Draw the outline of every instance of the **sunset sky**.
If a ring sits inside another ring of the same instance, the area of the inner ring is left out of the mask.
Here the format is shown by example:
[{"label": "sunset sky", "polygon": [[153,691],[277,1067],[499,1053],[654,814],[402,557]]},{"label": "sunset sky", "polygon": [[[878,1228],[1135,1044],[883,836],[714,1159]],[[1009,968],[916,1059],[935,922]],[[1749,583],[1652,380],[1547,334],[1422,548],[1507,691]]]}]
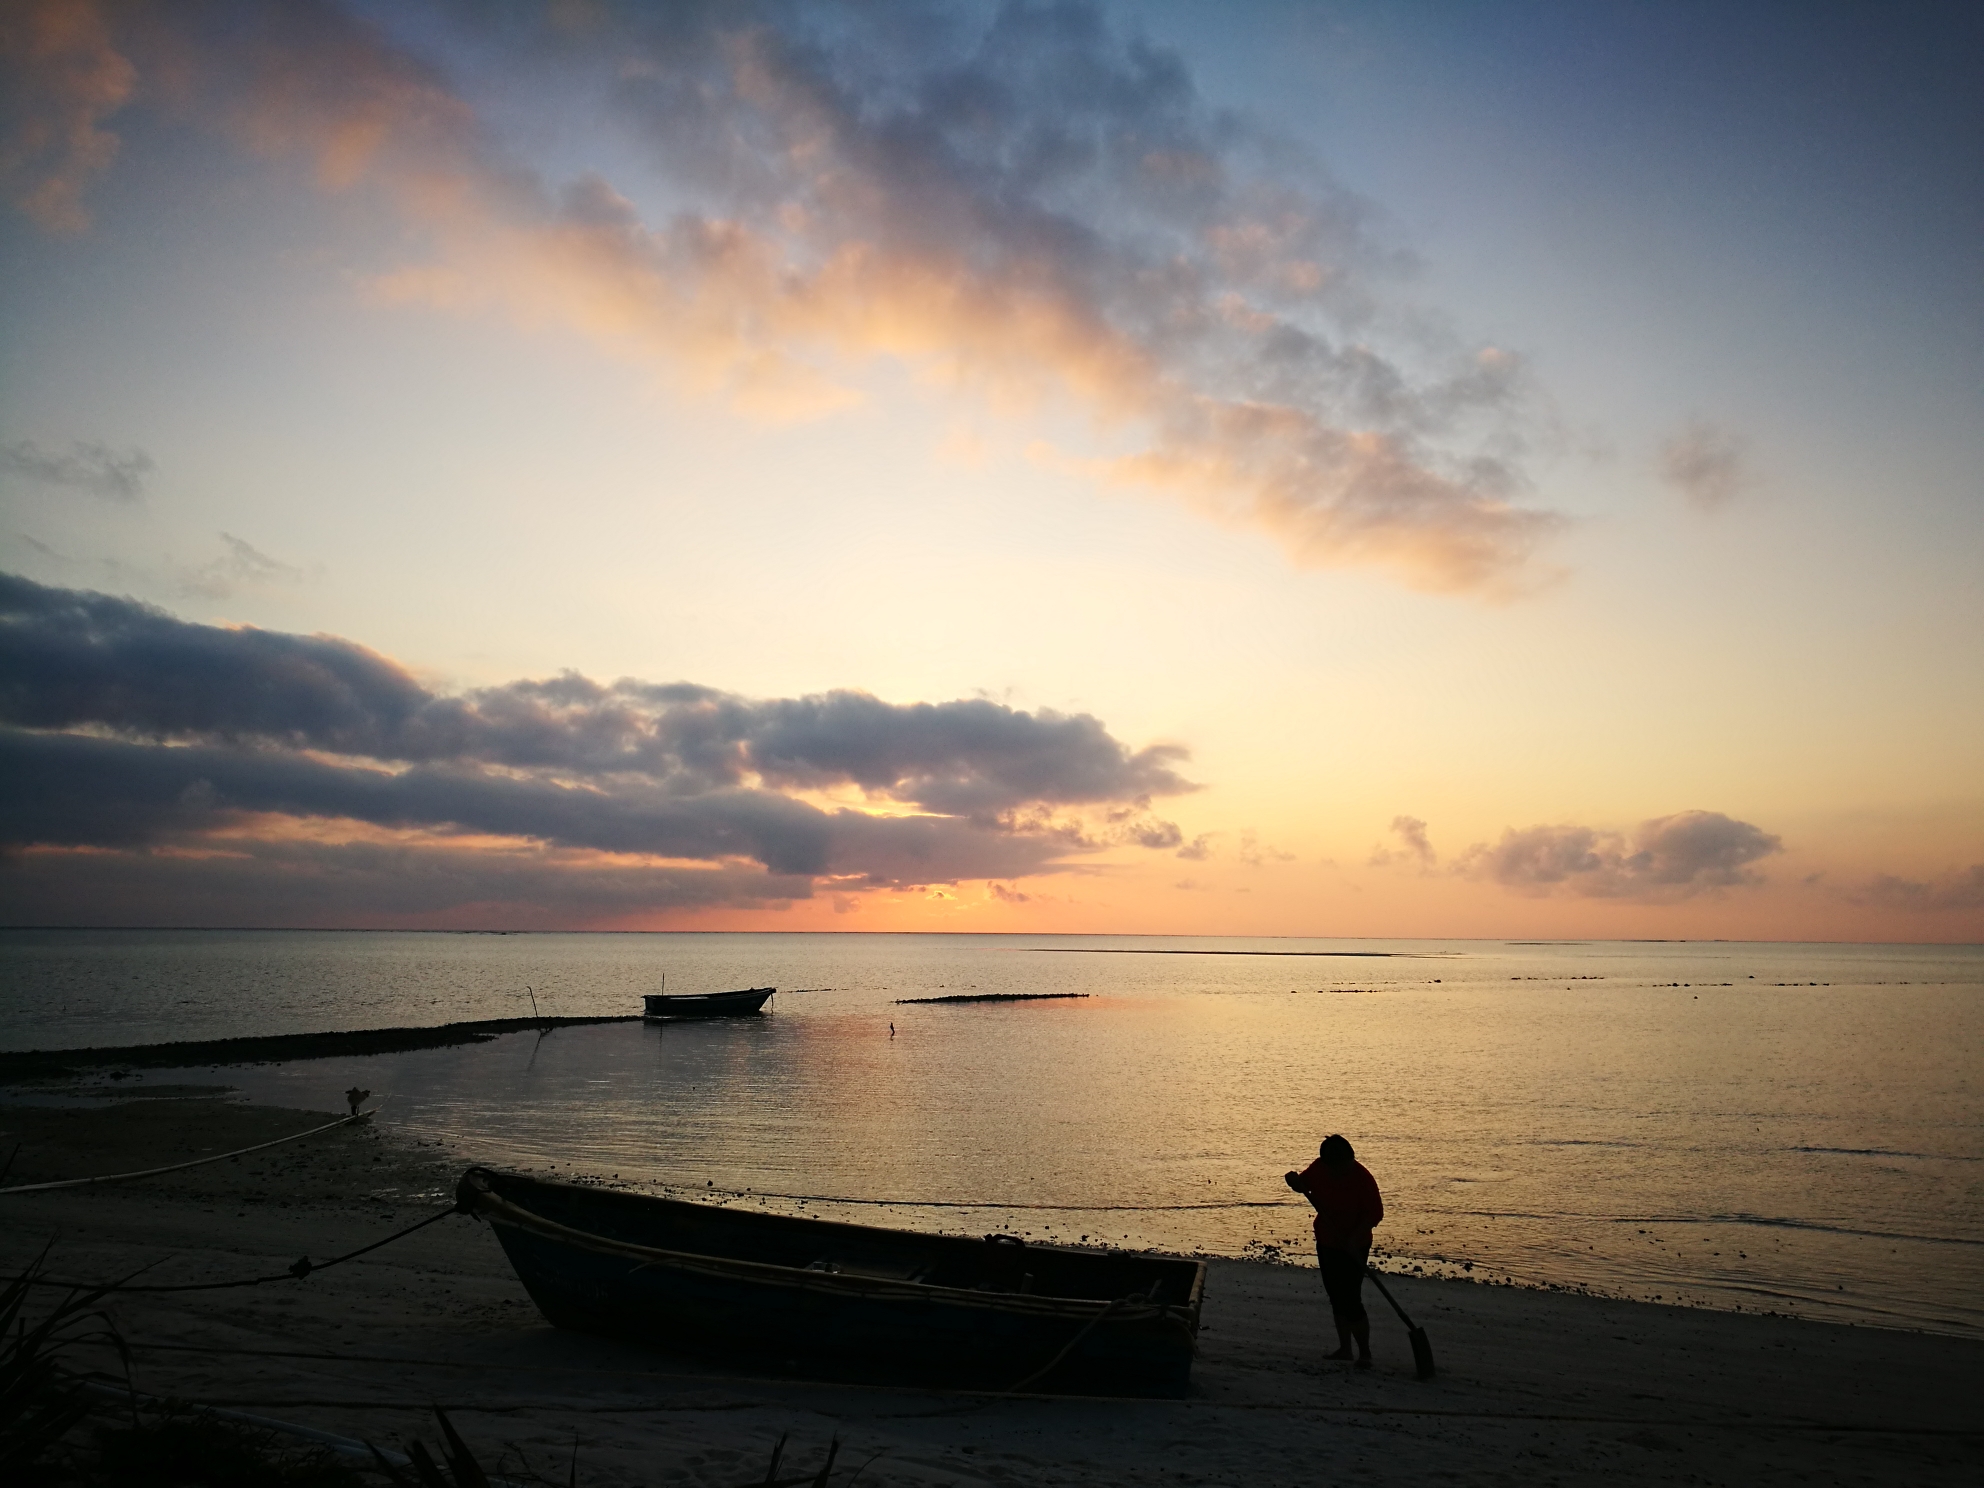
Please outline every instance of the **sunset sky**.
[{"label": "sunset sky", "polygon": [[1288,935],[1984,940],[1984,10],[1965,4],[1187,4],[23,3],[0,7],[0,181],[0,923],[1058,931]]}]

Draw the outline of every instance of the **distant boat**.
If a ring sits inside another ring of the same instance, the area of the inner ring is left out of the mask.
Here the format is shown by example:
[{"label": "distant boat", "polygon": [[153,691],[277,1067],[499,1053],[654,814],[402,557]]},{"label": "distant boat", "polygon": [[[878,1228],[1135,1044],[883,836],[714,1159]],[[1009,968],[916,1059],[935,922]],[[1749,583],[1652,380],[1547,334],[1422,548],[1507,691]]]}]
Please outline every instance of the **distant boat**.
[{"label": "distant boat", "polygon": [[1181,1396],[1187,1390],[1207,1268],[1202,1261],[1032,1245],[1005,1234],[976,1239],[873,1228],[552,1182],[476,1167],[465,1172],[456,1194],[463,1211],[488,1219],[519,1277],[546,1319],[556,1326],[628,1337],[676,1352],[811,1376],[971,1386],[995,1390]]},{"label": "distant boat", "polygon": [[767,987],[715,993],[676,995],[661,993],[644,995],[644,1019],[725,1017],[760,1014],[764,1004],[775,992],[775,988]]}]

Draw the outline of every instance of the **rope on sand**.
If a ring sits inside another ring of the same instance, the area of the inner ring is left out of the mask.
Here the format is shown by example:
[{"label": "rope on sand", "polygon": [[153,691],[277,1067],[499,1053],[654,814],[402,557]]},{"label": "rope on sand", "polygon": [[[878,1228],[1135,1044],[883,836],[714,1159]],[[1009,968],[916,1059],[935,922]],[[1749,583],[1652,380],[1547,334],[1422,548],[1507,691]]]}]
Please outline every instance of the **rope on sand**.
[{"label": "rope on sand", "polygon": [[1171,1212],[1282,1207],[1297,1207],[1292,1200],[1239,1201],[1169,1204],[1116,1204],[1004,1203],[993,1201],[925,1201],[794,1194],[706,1187],[701,1189],[679,1185],[664,1185],[665,1190],[688,1196],[700,1195],[892,1208],[978,1210],[1047,1211],[1085,1213],[1118,1212]]},{"label": "rope on sand", "polygon": [[302,1132],[232,1151],[150,1169],[125,1173],[59,1180],[0,1188],[0,1195],[56,1190],[119,1182],[183,1170],[270,1148],[344,1126],[369,1120],[373,1112],[364,1112],[351,1115]]},{"label": "rope on sand", "polygon": [[380,1240],[320,1263],[314,1263],[304,1256],[282,1272],[228,1281],[203,1283],[138,1285],[128,1281],[96,1285],[29,1276],[4,1280],[24,1280],[30,1285],[65,1288],[89,1293],[93,1298],[118,1293],[180,1293],[242,1288],[274,1282],[301,1280],[314,1272],[360,1257],[461,1211],[458,1205],[450,1206]]}]

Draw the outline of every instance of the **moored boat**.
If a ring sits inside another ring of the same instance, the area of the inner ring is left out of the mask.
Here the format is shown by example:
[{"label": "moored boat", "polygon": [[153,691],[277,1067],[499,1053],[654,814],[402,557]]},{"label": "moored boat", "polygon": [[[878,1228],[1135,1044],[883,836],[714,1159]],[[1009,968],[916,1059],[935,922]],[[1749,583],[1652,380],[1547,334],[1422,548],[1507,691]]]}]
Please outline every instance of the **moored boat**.
[{"label": "moored boat", "polygon": [[678,995],[662,993],[644,995],[644,1019],[693,1018],[754,1015],[761,1012],[766,1001],[774,995],[776,989],[768,987],[724,992]]},{"label": "moored boat", "polygon": [[1050,1392],[1178,1396],[1188,1387],[1206,1270],[1201,1261],[1032,1245],[1010,1236],[939,1236],[743,1210],[548,1181],[476,1167],[464,1174],[456,1194],[463,1210],[488,1219],[536,1306],[553,1325],[638,1339],[675,1352],[813,1376]]}]

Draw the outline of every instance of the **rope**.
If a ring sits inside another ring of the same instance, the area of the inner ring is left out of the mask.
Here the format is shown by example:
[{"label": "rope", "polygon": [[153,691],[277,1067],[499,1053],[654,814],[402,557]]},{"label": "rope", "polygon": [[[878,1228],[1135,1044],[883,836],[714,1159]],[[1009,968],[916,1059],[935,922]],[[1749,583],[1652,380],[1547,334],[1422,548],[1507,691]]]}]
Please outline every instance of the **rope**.
[{"label": "rope", "polygon": [[1097,1327],[1120,1309],[1131,1304],[1141,1304],[1146,1300],[1142,1294],[1132,1294],[1123,1298],[1112,1300],[1104,1309],[1089,1320],[1057,1354],[1045,1364],[998,1393],[996,1399],[1018,1393],[1048,1374],[1072,1353]]},{"label": "rope", "polygon": [[0,1188],[0,1195],[54,1190],[125,1181],[183,1170],[263,1150],[358,1122],[368,1120],[373,1112],[354,1114],[302,1132],[228,1152],[156,1168],[125,1173],[53,1181]]},{"label": "rope", "polygon": [[924,1201],[795,1194],[712,1188],[697,1189],[675,1186],[667,1191],[688,1195],[711,1195],[862,1206],[902,1208],[1076,1212],[1081,1213],[1120,1212],[1171,1212],[1279,1207],[1297,1207],[1292,1200],[1238,1201],[1160,1205],[1124,1204],[1008,1203],[988,1201]]},{"label": "rope", "polygon": [[90,1291],[97,1296],[123,1292],[136,1293],[181,1293],[241,1288],[268,1283],[303,1279],[312,1273],[362,1256],[461,1211],[457,1206],[450,1206],[378,1241],[321,1263],[312,1263],[306,1255],[282,1272],[231,1281],[166,1285],[135,1285],[124,1281],[97,1286],[35,1277],[7,1278],[28,1284]]}]

